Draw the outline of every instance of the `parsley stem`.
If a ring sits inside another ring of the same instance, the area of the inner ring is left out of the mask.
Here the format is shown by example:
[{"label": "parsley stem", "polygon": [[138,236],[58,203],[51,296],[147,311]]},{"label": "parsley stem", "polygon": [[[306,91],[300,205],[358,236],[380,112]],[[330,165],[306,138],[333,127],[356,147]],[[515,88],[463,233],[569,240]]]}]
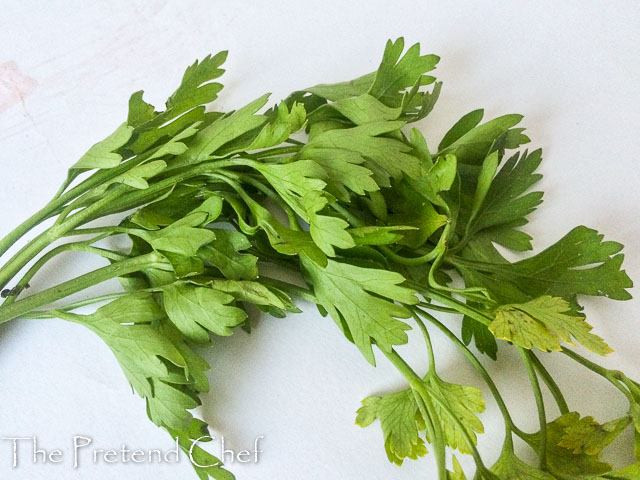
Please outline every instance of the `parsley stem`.
[{"label": "parsley stem", "polygon": [[488,372],[479,360],[463,342],[448,328],[432,315],[418,308],[414,309],[431,323],[440,329],[456,346],[474,367],[483,379],[489,388],[503,416],[505,423],[506,438],[510,439],[512,431],[520,431],[520,429],[515,425],[510,413],[502,396],[498,388]]},{"label": "parsley stem", "polygon": [[542,362],[533,352],[530,352],[530,357],[536,370],[541,377],[554,398],[558,406],[561,415],[567,414],[570,410],[563,394],[560,388]]},{"label": "parsley stem", "polygon": [[7,322],[38,308],[83,290],[89,287],[113,278],[125,275],[148,268],[163,268],[168,265],[161,255],[155,252],[119,261],[72,279],[6,306],[0,307],[0,324]]},{"label": "parsley stem", "polygon": [[392,349],[390,353],[381,350],[398,371],[402,374],[409,383],[413,391],[417,393],[424,402],[428,417],[425,417],[425,423],[431,418],[433,430],[430,434],[435,452],[438,471],[438,476],[440,480],[446,480],[447,478],[445,450],[446,446],[443,434],[441,422],[431,402],[432,395],[428,391],[423,381],[411,367],[407,364],[405,360]]},{"label": "parsley stem", "polygon": [[530,352],[526,351],[522,348],[518,347],[518,350],[525,366],[533,391],[538,412],[538,416],[540,427],[540,439],[538,445],[538,452],[540,459],[540,468],[546,471],[547,429],[547,422],[544,401],[542,393],[536,372],[530,357]]},{"label": "parsley stem", "polygon": [[93,253],[113,261],[124,260],[125,256],[112,251],[100,248],[92,247],[89,245],[98,240],[95,238],[85,242],[78,242],[63,244],[51,250],[46,254],[39,258],[37,262],[31,267],[20,281],[16,284],[18,294],[11,296],[3,303],[3,307],[15,302],[19,293],[26,287],[35,275],[46,263],[59,254],[64,252],[71,251]]},{"label": "parsley stem", "polygon": [[427,328],[425,324],[415,312],[416,310],[412,311],[412,316],[417,324],[423,335],[428,353],[429,361],[429,373],[436,373],[435,366],[435,359],[432,342]]},{"label": "parsley stem", "polygon": [[[126,291],[124,292],[119,292],[97,296],[71,303],[59,308],[48,310],[34,310],[21,316],[24,318],[33,319],[46,319],[59,318],[57,313],[71,311],[81,307],[119,298],[127,295],[131,295],[131,292]],[[145,288],[141,290],[137,290],[136,292],[142,292],[147,290]]]},{"label": "parsley stem", "polygon": [[630,402],[634,402],[633,396],[624,383],[620,381],[620,377],[625,377],[623,373],[616,370],[610,370],[595,363],[587,359],[576,352],[565,347],[562,347],[562,353],[571,358],[580,364],[609,381],[614,386],[627,397]]}]

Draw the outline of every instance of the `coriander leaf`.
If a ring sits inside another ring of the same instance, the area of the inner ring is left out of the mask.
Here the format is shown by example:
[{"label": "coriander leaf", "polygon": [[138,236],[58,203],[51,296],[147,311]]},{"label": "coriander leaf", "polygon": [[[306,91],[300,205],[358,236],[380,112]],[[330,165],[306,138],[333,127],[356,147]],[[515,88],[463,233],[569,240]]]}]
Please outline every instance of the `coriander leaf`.
[{"label": "coriander leaf", "polygon": [[455,454],[452,458],[453,468],[453,472],[447,470],[448,480],[467,480],[463,470]]},{"label": "coriander leaf", "polygon": [[617,253],[624,247],[617,242],[603,241],[603,235],[592,229],[582,226],[575,228],[555,244],[538,254],[512,264],[505,262],[500,264],[470,261],[457,258],[453,261],[457,268],[474,270],[482,273],[486,282],[499,281],[509,284],[521,292],[519,296],[526,295],[530,297],[548,295],[561,297],[572,300],[578,295],[600,295],[619,300],[632,298],[626,290],[634,285],[624,270],[620,269],[624,256]]},{"label": "coriander leaf", "polygon": [[[315,244],[309,232],[298,230],[294,230],[287,228],[276,220],[270,212],[249,197],[244,199],[256,220],[257,225],[264,230],[268,237],[270,245],[278,252],[285,255],[305,255],[322,265],[326,263],[326,256]],[[244,228],[250,235],[256,232],[251,232],[252,228],[244,224]],[[243,228],[243,221],[239,223]]]},{"label": "coriander leaf", "polygon": [[287,311],[297,311],[293,302],[289,296],[280,290],[264,285],[256,281],[240,280],[212,280],[208,285],[217,290],[232,295],[235,299],[252,303],[256,305],[268,306]]},{"label": "coriander leaf", "polygon": [[371,73],[364,75],[353,80],[332,84],[321,84],[304,89],[303,92],[309,92],[314,95],[331,101],[337,101],[351,97],[355,97],[365,94],[370,88],[375,78],[376,72],[371,72]]},{"label": "coriander leaf", "polygon": [[[121,297],[98,309],[95,313],[88,315],[64,314],[67,319],[83,324],[99,336],[108,345],[125,371],[135,372],[137,376],[144,378],[166,376],[168,372],[162,357],[180,367],[186,366],[184,358],[174,344],[152,324],[166,317],[162,310],[149,294],[138,293]],[[150,385],[133,385],[141,395],[150,396]]]},{"label": "coriander leaf", "polygon": [[134,128],[125,122],[118,127],[114,132],[102,141],[92,146],[70,169],[76,169],[113,168],[119,165],[122,160],[122,156],[114,152],[126,144],[132,136]]},{"label": "coriander leaf", "polygon": [[309,216],[310,232],[312,238],[315,243],[326,255],[331,256],[335,255],[334,247],[339,248],[346,249],[354,247],[355,243],[353,239],[346,229],[350,226],[345,220],[332,216],[318,214],[326,206],[328,202],[327,198],[317,191],[305,195],[303,199],[303,204]]},{"label": "coriander leaf", "polygon": [[589,332],[592,328],[585,320],[584,316],[572,315],[572,308],[569,302],[562,298],[545,295],[525,303],[519,304],[502,305],[496,310],[495,318],[488,327],[498,339],[510,341],[523,348],[529,349],[535,347],[543,351],[561,351],[560,339],[572,345],[572,337],[594,353],[605,355],[612,352],[611,348],[599,337]]},{"label": "coriander leaf", "polygon": [[480,390],[473,387],[449,383],[442,380],[436,374],[430,374],[425,380],[431,394],[436,396],[447,406],[451,413],[443,409],[439,402],[434,402],[434,408],[441,421],[446,443],[452,448],[457,449],[462,453],[471,453],[460,427],[455,420],[450,417],[452,413],[458,419],[473,441],[477,444],[476,433],[484,433],[484,427],[476,414],[482,413],[485,409],[485,404]]},{"label": "coriander leaf", "polygon": [[228,52],[223,51],[213,56],[209,55],[201,61],[196,60],[191,66],[186,69],[179,87],[169,98],[166,103],[167,108],[172,110],[176,114],[187,111],[196,106],[209,103],[216,99],[218,94],[222,89],[223,85],[210,81],[219,77],[224,73],[224,69],[218,68],[225,62]]},{"label": "coriander leaf", "polygon": [[417,248],[423,245],[431,235],[447,223],[447,217],[438,213],[430,201],[425,198],[416,187],[409,182],[399,182],[391,189],[383,191],[391,213],[387,219],[388,224],[414,227],[415,230],[407,232],[399,243],[412,248]]},{"label": "coriander leaf", "polygon": [[407,179],[406,182],[412,189],[418,197],[423,197],[434,205],[447,208],[448,204],[444,199],[442,193],[449,191],[452,187],[457,175],[457,158],[453,155],[447,155],[437,159],[435,163],[429,161],[426,169],[420,177]]},{"label": "coriander leaf", "polygon": [[171,252],[162,249],[162,254],[171,264],[176,278],[183,278],[204,273],[204,263],[200,258],[193,256],[188,256],[183,254]]},{"label": "coriander leaf", "polygon": [[157,175],[163,171],[167,166],[166,162],[159,160],[158,160],[138,165],[118,176],[113,178],[109,183],[122,183],[138,189],[145,189],[150,187],[146,180]]},{"label": "coriander leaf", "polygon": [[[172,438],[177,439],[180,447],[185,454],[190,455],[194,462],[190,462],[200,480],[208,480],[210,477],[216,480],[235,480],[235,476],[228,471],[222,468],[222,462],[217,458],[209,453],[198,445],[194,445],[193,440],[199,440],[199,443],[207,440],[202,435],[210,435],[205,427],[204,431],[191,433],[190,431],[180,430],[166,429]],[[195,418],[192,422],[199,422]]]},{"label": "coriander leaf", "polygon": [[382,351],[389,352],[394,345],[405,344],[408,340],[406,332],[412,327],[394,317],[407,318],[411,315],[406,308],[391,301],[396,300],[410,305],[417,301],[413,291],[399,285],[405,280],[400,274],[388,271],[359,267],[328,259],[327,267],[322,267],[307,257],[302,255],[302,266],[312,286],[320,304],[324,307],[338,325],[349,336],[371,365],[376,363],[371,345],[373,340]]},{"label": "coriander leaf", "polygon": [[204,344],[209,343],[209,336],[208,331],[221,336],[227,336],[233,333],[232,328],[241,324],[247,316],[241,309],[227,305],[234,301],[233,296],[214,289],[192,285],[185,283],[175,283],[163,287],[163,304],[169,318],[176,327],[189,339],[197,343]]},{"label": "coriander leaf", "polygon": [[170,339],[182,356],[185,362],[184,369],[185,377],[189,380],[196,392],[205,393],[209,392],[209,381],[206,372],[211,369],[206,360],[197,353],[189,346],[180,332],[171,322],[165,321],[160,323],[159,329],[163,335]]},{"label": "coriander leaf", "polygon": [[617,242],[607,241],[603,242],[603,235],[592,229],[583,226],[575,228],[558,242],[537,255],[515,263],[510,266],[497,266],[496,271],[498,277],[514,283],[524,291],[532,295],[548,294],[572,299],[576,294],[593,295],[602,295],[612,299],[623,300],[631,298],[626,289],[632,287],[632,283],[624,270],[619,270],[624,256],[617,253],[624,247]]},{"label": "coriander leaf", "polygon": [[309,221],[309,214],[307,209],[303,203],[302,198],[306,195],[313,192],[322,191],[326,184],[322,179],[325,174],[324,170],[317,164],[309,160],[302,160],[291,163],[281,164],[256,164],[255,168],[263,174],[264,176],[280,195],[304,220]]},{"label": "coriander leaf", "polygon": [[161,141],[166,141],[166,138],[172,138],[199,122],[198,129],[208,125],[224,115],[219,112],[209,112],[205,113],[205,107],[201,106],[193,109],[175,118],[172,116],[173,112],[170,110],[158,115],[146,123],[136,128],[136,138],[126,148],[136,155],[145,152],[152,147],[157,145],[161,146]]},{"label": "coriander leaf", "polygon": [[416,459],[427,454],[427,450],[423,439],[419,436],[420,431],[425,429],[424,422],[421,416],[412,390],[408,389],[380,397],[369,397],[362,401],[363,406],[357,411],[356,424],[362,427],[367,427],[377,419],[380,421],[385,443],[385,448],[389,461],[400,466],[405,458]]},{"label": "coriander leaf", "polygon": [[239,253],[243,250],[251,248],[251,244],[245,235],[238,231],[216,229],[215,234],[216,238],[210,243],[199,249],[197,254],[200,258],[218,268],[226,278],[233,280],[254,279],[258,276],[257,262],[258,258],[252,254]]},{"label": "coriander leaf", "polygon": [[473,221],[481,208],[489,190],[498,167],[499,161],[498,152],[494,151],[486,157],[482,165],[478,179],[471,209],[469,222]]},{"label": "coriander leaf", "polygon": [[340,248],[350,248],[355,246],[353,240],[346,230],[348,223],[342,219],[325,215],[318,214],[328,203],[327,198],[322,195],[321,190],[325,187],[326,183],[318,178],[324,175],[324,170],[317,164],[308,160],[301,160],[293,163],[269,165],[255,165],[256,169],[260,171],[282,197],[296,212],[300,216],[310,224],[310,234],[316,245],[327,255],[335,256],[334,246]]},{"label": "coriander leaf", "polygon": [[154,231],[145,231],[137,230],[130,232],[146,240],[156,251],[174,253],[189,257],[195,256],[201,247],[211,242],[215,239],[215,235],[213,231],[202,228],[198,228],[183,224],[181,225],[172,224],[162,229]]}]

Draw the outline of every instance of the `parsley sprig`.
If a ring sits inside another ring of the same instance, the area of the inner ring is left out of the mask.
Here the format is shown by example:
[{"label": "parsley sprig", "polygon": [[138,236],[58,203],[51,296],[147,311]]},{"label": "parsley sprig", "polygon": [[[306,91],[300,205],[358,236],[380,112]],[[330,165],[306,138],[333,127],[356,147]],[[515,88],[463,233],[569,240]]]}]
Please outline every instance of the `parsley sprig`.
[{"label": "parsley sprig", "polygon": [[[542,252],[511,263],[495,245],[521,253],[532,249],[531,238],[522,228],[542,200],[542,192],[531,190],[540,179],[541,150],[521,150],[529,142],[518,115],[510,114],[483,122],[483,110],[475,110],[460,119],[433,150],[419,131],[407,125],[430,115],[442,86],[431,74],[440,59],[400,40],[388,42],[378,70],[351,81],[302,89],[267,109],[267,94],[230,113],[204,109],[219,96],[226,51],[191,64],[161,113],[144,100],[142,90],[130,96],[128,120],[74,163],[56,195],[47,205],[0,241],[1,256],[39,225],[40,233],[5,260],[0,273],[4,302],[0,308],[0,324],[19,318],[59,318],[86,326],[109,346],[134,390],[146,400],[148,417],[189,450],[192,441],[206,434],[208,425],[192,415],[209,388],[208,364],[195,347],[209,345],[211,335],[230,336],[239,328],[249,331],[257,310],[279,317],[298,312],[294,299],[309,300],[330,317],[372,366],[383,356],[407,379],[406,389],[365,399],[355,421],[364,428],[379,419],[388,460],[396,464],[433,453],[440,480],[467,478],[453,452],[472,455],[477,479],[640,479],[640,384],[620,372],[601,367],[572,348],[578,344],[596,354],[608,355],[612,348],[591,329],[579,301],[582,294],[627,300],[632,283],[622,268],[622,246],[581,225]],[[603,423],[574,411],[539,357],[560,353],[607,380],[629,402],[629,413]],[[477,371],[504,419],[503,453],[493,466],[486,463],[476,446],[485,429],[479,417],[487,402],[478,388],[452,383],[438,368],[430,336],[438,329]],[[504,348],[517,348],[537,405],[538,432],[525,432],[516,424],[481,355],[497,360]],[[66,253],[98,255],[107,265],[36,293],[26,289],[42,267]],[[634,429],[634,464],[617,471],[602,458],[602,451],[627,428]],[[407,331],[415,327],[424,335],[426,375],[422,376],[397,353],[396,347],[408,343]],[[232,479],[233,475],[205,450],[195,449],[198,478]],[[66,297],[117,277],[123,290],[71,303]],[[523,461],[514,446],[514,436],[524,440],[537,454],[536,464]],[[456,314],[461,332],[453,332],[437,317]],[[109,237],[127,236],[128,249],[114,248]],[[286,282],[266,275],[275,267],[285,274]],[[544,403],[543,387],[550,391],[556,407]],[[92,314],[77,313],[80,306],[99,305]]]}]

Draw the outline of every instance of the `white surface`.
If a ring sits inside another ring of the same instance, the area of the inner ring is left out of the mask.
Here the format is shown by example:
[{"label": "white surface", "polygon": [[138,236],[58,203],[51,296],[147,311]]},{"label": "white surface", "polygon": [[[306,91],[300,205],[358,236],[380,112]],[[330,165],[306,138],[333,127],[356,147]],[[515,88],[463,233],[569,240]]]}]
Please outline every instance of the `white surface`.
[{"label": "white surface", "polygon": [[[544,147],[545,201],[527,231],[534,234],[537,251],[555,240],[575,225],[586,224],[627,245],[626,269],[637,282],[640,278],[640,180],[638,171],[640,108],[640,4],[634,1],[440,2],[328,2],[92,1],[0,1],[0,182],[1,235],[42,206],[56,190],[68,165],[125,119],[129,93],[144,88],[146,100],[160,106],[177,84],[185,67],[195,59],[223,49],[231,50],[219,108],[233,109],[269,89],[277,100],[299,86],[349,79],[377,68],[386,39],[404,35],[408,43],[421,42],[425,53],[435,52],[443,58],[435,74],[446,83],[437,108],[421,126],[434,146],[451,123],[474,108],[485,107],[488,115],[522,112],[534,146]],[[204,398],[203,415],[234,450],[252,448],[255,437],[264,435],[259,463],[228,466],[239,478],[251,480],[436,478],[432,458],[406,462],[400,470],[386,462],[379,426],[361,429],[352,424],[361,398],[404,385],[382,358],[376,370],[369,366],[331,323],[308,305],[304,313],[284,320],[264,319],[250,337],[241,332],[216,342],[206,355],[212,364],[212,393]],[[66,451],[62,465],[33,465],[25,448],[18,469],[10,469],[10,442],[0,442],[0,479],[155,479],[194,478],[186,461],[177,465],[85,464],[73,470],[71,439],[76,433],[93,437],[96,448],[171,448],[170,439],[146,419],[143,402],[133,396],[109,350],[86,329],[56,320],[18,321],[0,328],[0,436],[38,436],[41,447]],[[640,377],[638,362],[640,303],[584,299],[591,322],[618,352],[605,362]],[[600,381],[554,355],[551,368],[568,387],[567,395],[573,406],[595,417],[624,411],[624,401]],[[534,428],[533,402],[517,359],[504,355],[498,368],[492,367],[519,420]],[[482,386],[450,347],[439,341],[440,370],[445,378]],[[31,283],[37,289],[98,265],[81,256],[76,264],[56,263]],[[496,458],[502,424],[492,401],[482,418],[488,431],[480,442],[489,459]],[[403,350],[414,365],[422,362],[422,342],[413,334],[414,345]]]}]

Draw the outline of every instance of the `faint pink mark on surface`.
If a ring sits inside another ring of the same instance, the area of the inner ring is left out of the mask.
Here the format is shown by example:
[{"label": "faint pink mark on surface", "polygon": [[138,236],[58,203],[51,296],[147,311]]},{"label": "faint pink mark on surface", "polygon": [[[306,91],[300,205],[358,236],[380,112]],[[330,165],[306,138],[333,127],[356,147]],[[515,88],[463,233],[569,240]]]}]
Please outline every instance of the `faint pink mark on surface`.
[{"label": "faint pink mark on surface", "polygon": [[0,64],[0,113],[17,104],[23,103],[25,97],[33,91],[37,85],[36,80],[23,74],[19,69],[15,61],[9,61]]}]

